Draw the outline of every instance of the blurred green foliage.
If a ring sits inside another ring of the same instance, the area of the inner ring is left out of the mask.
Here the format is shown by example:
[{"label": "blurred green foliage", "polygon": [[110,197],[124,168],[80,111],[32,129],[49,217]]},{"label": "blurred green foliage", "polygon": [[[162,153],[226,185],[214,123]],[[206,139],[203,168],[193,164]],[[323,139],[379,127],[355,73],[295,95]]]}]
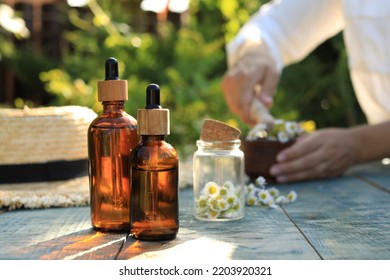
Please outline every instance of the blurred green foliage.
[{"label": "blurred green foliage", "polygon": [[[72,9],[68,10],[68,17],[73,28],[64,35],[69,45],[59,65],[48,71],[43,71],[40,75],[40,79],[45,85],[47,91],[55,95],[52,105],[62,105],[77,104],[90,107],[99,113],[102,109],[101,104],[97,102],[97,80],[104,80],[104,61],[111,56],[116,57],[120,64],[120,78],[129,81],[129,100],[126,105],[126,111],[135,117],[137,109],[144,106],[146,86],[151,82],[159,84],[162,92],[162,106],[171,110],[171,133],[169,140],[184,157],[190,156],[195,149],[195,142],[198,138],[203,119],[212,118],[226,122],[238,127],[245,133],[249,128],[238,120],[228,109],[221,92],[220,83],[226,67],[225,45],[256,10],[263,1],[237,0],[192,0],[187,22],[177,29],[168,22],[158,24],[158,35],[142,32],[136,32],[129,23],[134,21],[130,8],[139,5],[139,1],[123,1],[91,0],[88,5],[88,12]],[[365,121],[358,106],[350,83],[347,66],[347,59],[341,36],[339,35],[323,44],[301,63],[289,66],[284,71],[272,111],[276,117],[291,120],[315,120],[317,127],[334,126],[349,126]]]}]

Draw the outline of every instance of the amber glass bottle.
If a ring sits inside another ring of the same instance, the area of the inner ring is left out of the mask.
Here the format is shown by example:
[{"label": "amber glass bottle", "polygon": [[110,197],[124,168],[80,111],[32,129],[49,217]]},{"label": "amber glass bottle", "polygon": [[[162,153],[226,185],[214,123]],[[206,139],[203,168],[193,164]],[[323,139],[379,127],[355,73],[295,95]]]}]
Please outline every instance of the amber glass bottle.
[{"label": "amber glass bottle", "polygon": [[169,111],[161,108],[159,99],[160,93],[159,87],[155,84],[150,84],[147,89],[147,105],[145,109],[139,109],[137,113],[138,125],[138,133],[141,137],[141,142],[133,151],[131,157],[131,178],[132,182],[131,203],[131,233],[136,239],[147,240],[161,240],[174,239],[177,234],[179,226],[178,213],[178,170],[179,164],[178,155],[175,149],[165,141],[165,135],[169,134]]},{"label": "amber glass bottle", "polygon": [[128,231],[130,228],[130,194],[129,161],[131,151],[138,143],[138,136],[136,130],[137,123],[135,119],[124,111],[124,104],[127,99],[127,82],[118,78],[118,64],[115,58],[109,58],[106,62],[106,80],[98,82],[98,100],[102,102],[103,108],[103,113],[92,122],[89,128],[88,135],[89,165],[91,217],[92,226],[97,230],[110,231]]}]

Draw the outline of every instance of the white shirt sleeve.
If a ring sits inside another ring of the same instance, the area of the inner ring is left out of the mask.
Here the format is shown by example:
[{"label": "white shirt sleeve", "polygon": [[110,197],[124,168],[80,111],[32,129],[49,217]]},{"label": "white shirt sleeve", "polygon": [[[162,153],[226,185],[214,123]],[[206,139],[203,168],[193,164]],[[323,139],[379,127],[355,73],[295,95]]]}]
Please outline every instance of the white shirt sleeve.
[{"label": "white shirt sleeve", "polygon": [[237,52],[242,52],[242,48],[247,42],[259,40],[263,40],[270,51],[270,54],[275,61],[279,70],[285,66],[300,60],[307,56],[311,51],[325,40],[341,31],[344,26],[344,24],[340,0],[281,0],[270,2],[261,6],[260,10],[252,16],[248,22],[243,27],[234,39],[227,45],[228,61],[230,67],[238,57]]},{"label": "white shirt sleeve", "polygon": [[368,123],[378,123],[390,120],[390,0],[275,0],[261,6],[258,12],[253,15],[227,47],[228,64],[230,68],[250,44],[255,41],[263,41],[268,48],[270,55],[277,65],[277,69],[281,71],[285,66],[298,61],[305,57],[322,42],[343,30],[346,47],[348,54],[348,62],[354,89],[360,105],[367,117]]},{"label": "white shirt sleeve", "polygon": [[366,116],[369,123],[379,123],[390,119],[390,0],[342,0],[345,22],[344,38],[348,55],[348,63],[355,92],[360,105]]}]

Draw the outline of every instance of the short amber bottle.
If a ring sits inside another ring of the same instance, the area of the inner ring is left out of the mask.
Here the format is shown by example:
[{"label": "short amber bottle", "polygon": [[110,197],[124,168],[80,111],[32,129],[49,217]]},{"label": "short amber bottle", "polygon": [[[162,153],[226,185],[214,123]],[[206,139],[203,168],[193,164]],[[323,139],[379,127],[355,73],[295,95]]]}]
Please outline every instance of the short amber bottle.
[{"label": "short amber bottle", "polygon": [[138,125],[138,133],[141,137],[141,142],[133,151],[131,157],[131,177],[132,181],[131,204],[131,233],[134,238],[142,240],[160,240],[175,239],[179,228],[178,211],[178,173],[179,162],[177,152],[170,144],[165,141],[165,135],[169,134],[169,111],[166,109],[161,109],[159,98],[160,93],[159,88],[156,84],[150,84],[147,89],[147,105],[145,109],[139,109],[137,113]]},{"label": "short amber bottle", "polygon": [[139,140],[136,130],[137,121],[131,116],[124,111],[124,104],[127,99],[127,82],[118,78],[118,65],[117,60],[113,58],[109,58],[106,62],[106,80],[98,82],[98,100],[102,102],[103,108],[103,113],[92,122],[89,128],[88,134],[89,167],[90,189],[91,219],[92,225],[96,230],[111,231],[128,231],[130,228],[130,198],[131,184],[129,176],[129,162],[131,150],[138,144]]}]

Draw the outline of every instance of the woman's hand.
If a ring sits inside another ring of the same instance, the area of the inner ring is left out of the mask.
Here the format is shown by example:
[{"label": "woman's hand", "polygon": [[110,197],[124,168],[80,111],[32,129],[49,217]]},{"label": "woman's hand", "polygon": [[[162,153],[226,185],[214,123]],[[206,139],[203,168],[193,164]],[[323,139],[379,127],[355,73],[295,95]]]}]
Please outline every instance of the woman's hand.
[{"label": "woman's hand", "polygon": [[[276,70],[276,66],[267,49],[263,43],[259,42],[258,44],[254,44],[246,48],[244,52],[229,70],[225,74],[222,81],[222,90],[226,101],[231,111],[238,116],[241,120],[249,125],[254,125],[258,123],[258,116],[267,116],[268,112],[268,108],[272,107],[273,98],[277,85],[280,79],[280,73]],[[257,112],[257,115],[253,115],[251,107],[256,97],[264,106],[260,106],[264,112]]]},{"label": "woman's hand", "polygon": [[323,129],[301,137],[290,147],[280,152],[277,156],[277,164],[273,165],[270,171],[272,175],[276,177],[277,181],[281,183],[304,180],[334,177],[341,174],[353,164],[358,161],[360,150],[358,143],[348,129]]}]

